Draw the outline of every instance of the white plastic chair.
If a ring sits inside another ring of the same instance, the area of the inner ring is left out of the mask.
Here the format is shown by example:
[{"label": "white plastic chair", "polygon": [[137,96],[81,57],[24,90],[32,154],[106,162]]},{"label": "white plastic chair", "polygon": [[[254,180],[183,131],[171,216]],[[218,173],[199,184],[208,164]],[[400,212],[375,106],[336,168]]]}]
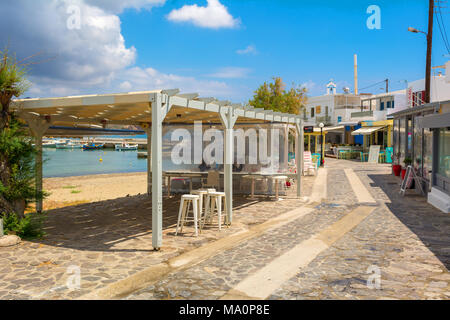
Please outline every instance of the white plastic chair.
[{"label": "white plastic chair", "polygon": [[304,163],[303,174],[304,176],[306,172],[307,173],[313,172],[313,175],[316,175],[317,170],[317,166],[313,163],[312,156],[310,151],[305,151],[304,154]]}]

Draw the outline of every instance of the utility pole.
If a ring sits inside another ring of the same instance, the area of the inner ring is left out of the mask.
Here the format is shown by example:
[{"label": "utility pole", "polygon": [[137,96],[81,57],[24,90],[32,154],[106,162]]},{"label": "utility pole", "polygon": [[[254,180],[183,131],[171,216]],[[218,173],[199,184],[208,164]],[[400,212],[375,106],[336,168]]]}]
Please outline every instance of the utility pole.
[{"label": "utility pole", "polygon": [[389,91],[389,79],[387,79],[385,80],[386,84],[386,93],[390,92]]},{"label": "utility pole", "polygon": [[434,0],[429,0],[429,15],[428,22],[427,45],[426,68],[425,94],[425,98],[424,101],[426,103],[430,103],[431,101],[431,93],[430,95],[431,89],[431,69],[432,47],[433,30],[434,12]]},{"label": "utility pole", "polygon": [[357,56],[355,53],[354,58],[354,94],[357,95],[358,95],[358,69]]}]

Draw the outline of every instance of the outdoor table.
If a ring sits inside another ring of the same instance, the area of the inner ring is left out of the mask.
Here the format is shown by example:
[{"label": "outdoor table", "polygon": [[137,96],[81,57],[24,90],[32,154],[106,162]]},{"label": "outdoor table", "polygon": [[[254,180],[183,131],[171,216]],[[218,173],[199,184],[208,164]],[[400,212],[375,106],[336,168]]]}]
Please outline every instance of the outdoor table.
[{"label": "outdoor table", "polygon": [[265,178],[261,175],[255,174],[247,174],[241,178],[250,178],[251,180],[251,194],[250,199],[254,199],[255,185],[255,180],[258,179],[263,179]]},{"label": "outdoor table", "polygon": [[[241,173],[239,174],[243,174],[243,178],[249,178],[252,180],[251,195],[250,199],[254,199],[255,184],[255,180],[260,179],[270,179],[271,183],[269,183],[269,188],[268,192],[272,194],[272,182],[274,179],[277,180],[276,178],[282,176],[286,179],[290,176],[296,176],[296,174],[292,173],[268,173],[258,172],[254,172],[252,173]],[[276,192],[278,196],[278,188],[276,184]]]},{"label": "outdoor table", "polygon": [[[294,177],[298,176],[294,173],[283,173],[275,172],[271,173],[259,172],[233,172],[233,176],[240,176],[252,179],[252,188],[251,199],[254,199],[255,184],[255,180],[260,179],[268,179],[272,182],[274,177],[281,176]],[[190,192],[192,192],[192,180],[195,178],[201,178],[207,176],[208,172],[201,172],[179,171],[167,171],[163,172],[163,176],[168,177],[169,181],[168,182],[167,194],[170,198],[171,190],[171,181],[173,178],[190,179]],[[269,183],[269,188],[268,193],[272,193],[272,183]],[[223,176],[224,171],[219,173]]]},{"label": "outdoor table", "polygon": [[173,178],[189,179],[189,187],[190,192],[192,192],[193,186],[193,179],[196,178],[201,178],[208,173],[194,172],[187,172],[173,171],[163,172],[163,176],[168,177],[169,181],[168,182],[167,194],[169,198],[170,197],[171,191],[171,182]]},{"label": "outdoor table", "polygon": [[275,200],[278,201],[279,199],[279,189],[278,182],[283,180],[285,181],[289,178],[286,176],[274,176],[273,178],[275,181]]}]

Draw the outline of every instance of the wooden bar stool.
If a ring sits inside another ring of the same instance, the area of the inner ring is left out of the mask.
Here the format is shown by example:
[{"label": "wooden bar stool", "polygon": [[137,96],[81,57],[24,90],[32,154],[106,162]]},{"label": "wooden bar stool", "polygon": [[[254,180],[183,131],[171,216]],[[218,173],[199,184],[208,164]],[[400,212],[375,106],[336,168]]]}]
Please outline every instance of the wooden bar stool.
[{"label": "wooden bar stool", "polygon": [[[223,205],[224,210],[223,212],[226,213],[227,208],[226,205],[226,197],[225,193],[219,192],[208,192],[207,199],[207,206],[206,211],[200,228],[203,228],[206,222],[211,223],[214,215],[218,215],[218,220],[219,230],[221,230],[222,223],[222,200],[224,203],[224,207]],[[225,220],[224,223],[228,226],[228,218],[225,213]]]},{"label": "wooden bar stool", "polygon": [[[196,195],[183,195],[180,202],[179,213],[176,232],[175,235],[178,235],[179,228],[182,233],[185,222],[194,222],[195,236],[198,236],[198,227],[200,214],[199,211],[199,200],[200,196]],[[189,218],[191,203],[192,205],[192,213],[193,217]]]}]

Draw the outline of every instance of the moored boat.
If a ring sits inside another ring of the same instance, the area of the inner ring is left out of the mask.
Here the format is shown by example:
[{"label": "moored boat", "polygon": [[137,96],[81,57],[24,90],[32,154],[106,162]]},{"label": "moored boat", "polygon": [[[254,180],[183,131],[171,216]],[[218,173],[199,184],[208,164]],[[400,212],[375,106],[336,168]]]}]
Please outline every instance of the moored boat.
[{"label": "moored boat", "polygon": [[82,146],[83,150],[96,150],[103,149],[104,145],[105,144],[99,144],[91,143],[87,143],[89,144],[85,144]]},{"label": "moored boat", "polygon": [[68,140],[64,140],[58,139],[60,140],[56,140],[52,139],[54,140],[44,140],[42,146],[44,148],[55,148],[59,145],[67,144]]},{"label": "moored boat", "polygon": [[138,150],[138,144],[133,144],[133,145],[125,143],[121,143],[123,144],[119,144],[115,145],[115,150],[118,151],[134,151]]},{"label": "moored boat", "polygon": [[74,143],[70,141],[71,142],[69,142],[65,144],[56,144],[56,149],[80,149],[84,147],[82,145],[78,143]]},{"label": "moored boat", "polygon": [[43,141],[42,147],[45,148],[56,148],[56,143],[53,141],[45,141],[44,143]]}]

